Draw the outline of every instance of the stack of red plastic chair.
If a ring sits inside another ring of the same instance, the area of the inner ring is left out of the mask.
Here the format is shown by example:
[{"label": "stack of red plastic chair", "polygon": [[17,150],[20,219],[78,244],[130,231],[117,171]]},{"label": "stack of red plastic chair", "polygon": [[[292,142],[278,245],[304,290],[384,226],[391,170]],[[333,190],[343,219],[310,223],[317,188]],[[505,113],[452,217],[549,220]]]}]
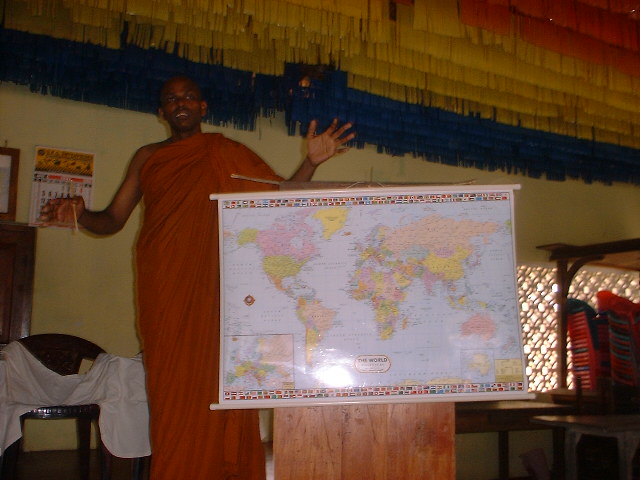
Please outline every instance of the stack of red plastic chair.
[{"label": "stack of red plastic chair", "polygon": [[587,303],[576,299],[567,299],[567,312],[568,332],[571,343],[572,365],[572,370],[575,382],[580,384],[584,390],[596,390],[598,386],[598,378],[610,377],[610,364],[609,335],[607,319],[597,315],[596,311]]},{"label": "stack of red plastic chair", "polygon": [[598,309],[602,315],[606,315],[609,323],[611,361],[612,379],[617,383],[635,386],[640,385],[640,305],[632,302],[609,291],[601,291],[597,293]]},{"label": "stack of red plastic chair", "polygon": [[609,325],[611,372],[615,410],[619,413],[640,413],[640,305],[620,296],[616,295],[609,291],[601,291],[597,294],[599,314],[607,317]]}]

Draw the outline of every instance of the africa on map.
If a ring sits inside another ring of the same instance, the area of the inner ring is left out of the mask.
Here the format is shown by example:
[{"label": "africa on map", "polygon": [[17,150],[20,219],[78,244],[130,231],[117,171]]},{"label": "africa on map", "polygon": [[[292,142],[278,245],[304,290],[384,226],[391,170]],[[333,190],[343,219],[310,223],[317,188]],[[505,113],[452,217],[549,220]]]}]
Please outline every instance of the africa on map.
[{"label": "africa on map", "polygon": [[221,369],[220,404],[231,408],[258,403],[272,405],[387,400],[438,400],[470,397],[491,399],[527,393],[516,286],[513,229],[513,186],[463,187],[380,188],[363,190],[272,192],[216,196],[219,211],[221,270]]}]

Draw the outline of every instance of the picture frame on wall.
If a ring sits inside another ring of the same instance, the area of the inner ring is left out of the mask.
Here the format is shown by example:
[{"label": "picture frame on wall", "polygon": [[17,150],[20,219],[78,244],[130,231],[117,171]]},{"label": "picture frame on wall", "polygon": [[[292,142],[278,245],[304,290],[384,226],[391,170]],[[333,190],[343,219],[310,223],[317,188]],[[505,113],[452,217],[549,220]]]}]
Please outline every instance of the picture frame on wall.
[{"label": "picture frame on wall", "polygon": [[0,147],[0,221],[15,221],[16,213],[17,187],[18,179],[19,157],[19,149]]}]

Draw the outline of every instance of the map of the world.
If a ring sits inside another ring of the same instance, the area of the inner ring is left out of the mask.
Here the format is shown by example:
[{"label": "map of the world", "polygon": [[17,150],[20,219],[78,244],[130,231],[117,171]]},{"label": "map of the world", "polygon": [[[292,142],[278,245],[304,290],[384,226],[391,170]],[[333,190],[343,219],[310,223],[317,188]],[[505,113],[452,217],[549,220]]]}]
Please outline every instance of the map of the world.
[{"label": "map of the world", "polygon": [[293,404],[311,402],[440,399],[446,397],[492,397],[527,392],[516,288],[513,228],[513,187],[423,188],[410,191],[388,188],[347,191],[304,191],[217,196],[220,226],[221,272],[221,326],[222,332],[220,404]]}]

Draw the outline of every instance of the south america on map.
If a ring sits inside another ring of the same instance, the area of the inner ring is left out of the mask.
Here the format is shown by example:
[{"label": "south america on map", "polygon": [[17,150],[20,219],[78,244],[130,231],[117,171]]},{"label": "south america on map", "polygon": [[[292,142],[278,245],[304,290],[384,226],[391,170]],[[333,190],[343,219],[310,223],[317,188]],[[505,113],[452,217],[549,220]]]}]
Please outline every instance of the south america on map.
[{"label": "south america on map", "polygon": [[512,190],[479,190],[398,192],[394,189],[372,191],[295,193],[239,196],[219,201],[221,229],[222,327],[222,395],[226,400],[321,399],[403,395],[457,394],[526,390],[516,291],[512,215]]}]

